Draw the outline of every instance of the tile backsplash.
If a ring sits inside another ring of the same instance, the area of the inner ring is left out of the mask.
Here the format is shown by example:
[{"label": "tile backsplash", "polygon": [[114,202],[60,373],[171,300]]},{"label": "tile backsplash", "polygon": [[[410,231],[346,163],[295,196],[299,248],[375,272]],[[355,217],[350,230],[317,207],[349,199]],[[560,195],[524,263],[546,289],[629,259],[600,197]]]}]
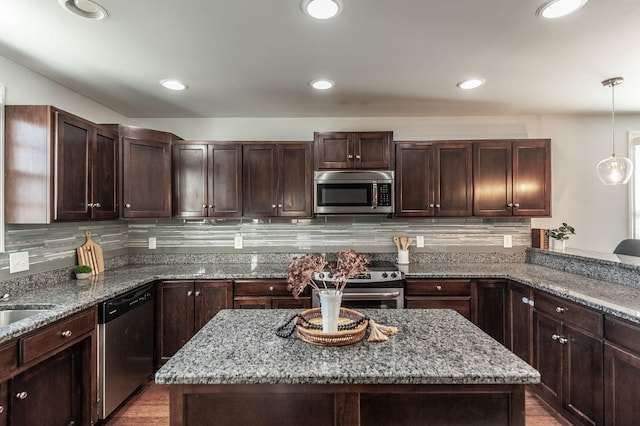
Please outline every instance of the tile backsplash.
[{"label": "tile backsplash", "polygon": [[[530,244],[530,219],[489,219],[471,218],[449,219],[393,219],[377,216],[325,216],[306,220],[277,219],[183,220],[106,221],[65,223],[46,225],[6,225],[6,252],[0,255],[0,279],[52,270],[76,264],[76,248],[85,242],[84,230],[91,230],[94,241],[102,246],[106,259],[127,255],[155,255],[177,253],[236,254],[261,253],[289,253],[335,251],[346,247],[369,253],[395,253],[392,235],[424,236],[425,248],[411,247],[414,253],[509,251],[503,248],[503,235],[511,235],[514,249],[520,251]],[[29,251],[30,267],[29,272],[9,275],[9,252]],[[242,249],[234,248],[236,236],[242,236]],[[148,249],[150,236],[155,238],[157,249]]]}]

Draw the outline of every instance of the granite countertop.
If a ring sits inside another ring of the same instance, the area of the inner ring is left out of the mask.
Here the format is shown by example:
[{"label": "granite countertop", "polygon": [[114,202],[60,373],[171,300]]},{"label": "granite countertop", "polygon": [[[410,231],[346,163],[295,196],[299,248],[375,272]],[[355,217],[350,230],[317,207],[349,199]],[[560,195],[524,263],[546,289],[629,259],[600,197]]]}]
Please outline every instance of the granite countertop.
[{"label": "granite countertop", "polygon": [[379,324],[398,326],[399,333],[387,341],[374,343],[364,340],[355,344],[341,347],[325,347],[312,345],[295,337],[283,338],[275,336],[275,330],[298,311],[292,310],[223,310],[206,325],[155,374],[156,383],[165,384],[529,384],[539,382],[540,373],[456,312],[451,310],[362,310]]},{"label": "granite countertop", "polygon": [[[43,285],[24,285],[19,293],[10,294],[9,300],[0,302],[0,309],[41,307],[48,310],[8,326],[0,327],[0,344],[68,315],[109,299],[141,285],[155,280],[178,279],[217,279],[284,278],[286,265],[274,263],[217,263],[208,264],[131,265],[109,270],[86,281],[69,280]],[[466,277],[510,279],[619,317],[640,324],[640,289],[586,277],[528,263],[414,263],[404,268],[405,278],[462,278]]]}]

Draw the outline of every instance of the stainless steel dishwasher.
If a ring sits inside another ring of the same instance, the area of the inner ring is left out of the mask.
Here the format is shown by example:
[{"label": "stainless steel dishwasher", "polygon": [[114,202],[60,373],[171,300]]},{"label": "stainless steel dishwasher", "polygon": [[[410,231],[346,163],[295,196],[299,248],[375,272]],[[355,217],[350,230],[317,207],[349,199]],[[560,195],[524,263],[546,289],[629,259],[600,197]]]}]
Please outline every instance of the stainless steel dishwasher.
[{"label": "stainless steel dishwasher", "polygon": [[99,341],[98,352],[98,415],[100,419],[104,419],[110,414],[140,386],[153,371],[153,320],[154,316],[153,291],[153,283],[131,291],[104,302],[99,305],[98,337]]}]

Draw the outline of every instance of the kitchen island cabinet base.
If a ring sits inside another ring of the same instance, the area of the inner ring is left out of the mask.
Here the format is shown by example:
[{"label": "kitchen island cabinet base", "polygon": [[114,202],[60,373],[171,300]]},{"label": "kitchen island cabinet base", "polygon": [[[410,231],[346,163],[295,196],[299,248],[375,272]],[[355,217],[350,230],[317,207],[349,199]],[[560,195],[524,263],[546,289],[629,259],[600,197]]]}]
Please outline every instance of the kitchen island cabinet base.
[{"label": "kitchen island cabinet base", "polygon": [[484,385],[384,385],[366,384],[350,385],[250,384],[246,385],[206,384],[187,385],[183,384],[169,385],[170,395],[170,425],[175,426],[207,424],[215,420],[216,425],[221,426],[242,424],[283,426],[304,424],[308,426],[323,425],[349,426],[422,425],[447,425],[454,424],[477,425],[502,425],[525,426],[524,385],[506,384]]}]

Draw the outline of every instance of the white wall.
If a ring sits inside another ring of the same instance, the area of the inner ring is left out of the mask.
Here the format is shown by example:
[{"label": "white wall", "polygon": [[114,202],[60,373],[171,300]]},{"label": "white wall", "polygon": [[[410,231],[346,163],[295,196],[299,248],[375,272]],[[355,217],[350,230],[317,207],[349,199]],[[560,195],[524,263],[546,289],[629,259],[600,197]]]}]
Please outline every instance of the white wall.
[{"label": "white wall", "polygon": [[0,57],[0,81],[6,85],[6,105],[53,105],[63,110],[97,123],[127,123],[127,118],[120,114],[106,107],[44,77],[1,56]]}]

